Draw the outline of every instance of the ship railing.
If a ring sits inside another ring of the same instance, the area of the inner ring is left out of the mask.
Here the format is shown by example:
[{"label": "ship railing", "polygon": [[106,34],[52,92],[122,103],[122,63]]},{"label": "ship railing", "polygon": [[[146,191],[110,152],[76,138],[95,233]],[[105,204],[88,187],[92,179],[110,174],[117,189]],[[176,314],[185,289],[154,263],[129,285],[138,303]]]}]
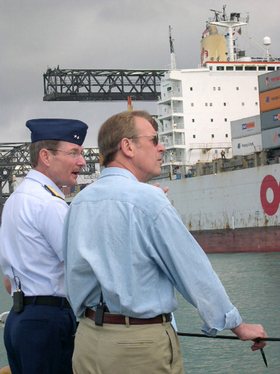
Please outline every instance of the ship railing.
[{"label": "ship railing", "polygon": [[189,148],[190,150],[195,149],[209,150],[214,149],[228,149],[232,147],[230,142],[218,142],[216,143],[191,143],[189,144]]},{"label": "ship railing", "polygon": [[177,156],[167,155],[163,162],[162,166],[164,166],[178,164],[182,165],[184,161],[184,157]]},{"label": "ship railing", "polygon": [[170,174],[169,172],[166,172],[162,173],[158,176],[153,178],[152,181],[154,180],[165,179],[170,178]]},{"label": "ship railing", "polygon": [[162,113],[161,113],[159,117],[170,116],[174,114],[178,115],[177,114],[179,113],[183,115],[183,113],[182,108],[178,107],[174,107],[171,109],[166,110]]},{"label": "ship railing", "polygon": [[267,63],[279,62],[280,60],[280,58],[276,57],[274,57],[270,56],[269,59],[266,57],[251,57],[251,60],[254,61],[269,62]]},{"label": "ship railing", "polygon": [[177,146],[185,146],[185,142],[183,141],[167,142],[169,141],[164,140],[163,143],[166,148],[172,147],[173,148]]},{"label": "ship railing", "polygon": [[[267,151],[258,152],[245,156],[235,156],[232,158],[222,158],[216,159],[212,161],[206,162],[199,162],[190,165],[186,165],[184,161],[180,162],[178,157],[176,160],[168,158],[164,162],[162,166],[163,167],[162,172],[163,173],[159,178],[164,178],[163,174],[167,174],[166,173],[168,169],[171,173],[171,179],[179,179],[173,175],[180,173],[182,178],[194,177],[199,176],[215,174],[231,171],[239,170],[243,169],[256,167],[264,165],[280,163],[280,148],[279,152],[275,150],[272,152],[271,150],[267,152]],[[174,169],[176,172],[175,174]]]},{"label": "ship railing", "polygon": [[167,100],[172,100],[174,98],[178,99],[183,100],[182,93],[174,93],[173,91],[169,91],[171,92],[166,93],[160,97],[160,99],[158,103],[161,103],[166,101]]},{"label": "ship railing", "polygon": [[168,133],[177,132],[184,132],[184,125],[177,124],[175,125],[166,127],[165,129],[159,132],[159,135],[163,135]]}]

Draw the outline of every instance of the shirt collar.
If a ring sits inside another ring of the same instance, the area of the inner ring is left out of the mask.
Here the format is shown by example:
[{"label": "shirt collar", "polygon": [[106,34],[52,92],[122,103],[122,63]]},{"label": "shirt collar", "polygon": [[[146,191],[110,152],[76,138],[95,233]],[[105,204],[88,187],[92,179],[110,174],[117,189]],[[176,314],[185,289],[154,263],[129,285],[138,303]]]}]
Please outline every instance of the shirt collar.
[{"label": "shirt collar", "polygon": [[51,187],[53,189],[64,199],[65,199],[65,195],[63,193],[58,187],[52,180],[42,173],[36,170],[33,169],[29,171],[25,178],[27,179],[31,179],[41,184],[42,186],[47,185]]},{"label": "shirt collar", "polygon": [[125,177],[129,179],[136,180],[137,182],[137,179],[134,174],[133,174],[128,170],[123,168],[113,167],[107,167],[102,170],[100,177],[101,178],[109,176],[121,176]]}]

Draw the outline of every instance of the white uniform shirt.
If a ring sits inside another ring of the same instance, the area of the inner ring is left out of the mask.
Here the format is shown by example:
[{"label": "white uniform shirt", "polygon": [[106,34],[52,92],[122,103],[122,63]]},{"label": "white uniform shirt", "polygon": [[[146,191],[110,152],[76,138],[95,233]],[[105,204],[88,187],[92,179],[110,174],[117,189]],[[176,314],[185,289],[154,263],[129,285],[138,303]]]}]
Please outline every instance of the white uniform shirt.
[{"label": "white uniform shirt", "polygon": [[51,295],[64,296],[64,267],[62,253],[62,233],[65,216],[68,210],[68,205],[64,200],[52,195],[44,186],[47,185],[53,189],[64,199],[64,195],[60,190],[48,177],[37,171],[31,170],[24,179],[12,195],[6,201],[2,215],[2,221],[0,235],[0,264],[2,268],[3,274],[10,278],[12,286],[12,293],[16,287],[14,280],[14,275],[20,279],[22,289],[26,296],[37,295]]}]

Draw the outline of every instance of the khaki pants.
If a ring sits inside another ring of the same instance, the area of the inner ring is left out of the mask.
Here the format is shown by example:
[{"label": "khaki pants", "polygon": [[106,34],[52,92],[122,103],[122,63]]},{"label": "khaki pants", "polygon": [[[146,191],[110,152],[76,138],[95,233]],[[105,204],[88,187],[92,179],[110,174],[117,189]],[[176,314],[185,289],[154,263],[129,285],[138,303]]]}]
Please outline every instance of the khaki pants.
[{"label": "khaki pants", "polygon": [[94,321],[84,317],[80,322],[76,335],[73,359],[73,369],[75,374],[166,374],[184,374],[183,364],[178,338],[170,323],[143,325],[129,325],[105,324],[102,326],[96,326]]}]

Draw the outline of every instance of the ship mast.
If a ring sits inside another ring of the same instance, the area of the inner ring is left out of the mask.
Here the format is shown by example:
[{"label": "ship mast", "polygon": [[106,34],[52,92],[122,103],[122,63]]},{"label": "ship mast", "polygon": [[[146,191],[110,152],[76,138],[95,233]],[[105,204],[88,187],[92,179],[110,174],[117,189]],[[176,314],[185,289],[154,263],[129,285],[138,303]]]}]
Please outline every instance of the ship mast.
[{"label": "ship mast", "polygon": [[233,12],[235,13],[230,13],[230,17],[227,16],[225,11],[226,5],[223,6],[223,12],[212,9],[210,9],[215,15],[213,20],[208,22],[209,24],[221,27],[226,28],[226,36],[228,44],[228,61],[236,61],[237,59],[236,51],[235,46],[235,38],[234,40],[235,29],[241,30],[241,27],[248,25],[248,17],[245,19],[241,19],[240,13]]},{"label": "ship mast", "polygon": [[171,70],[176,70],[176,62],[174,46],[174,39],[172,37],[172,28],[169,24],[169,39],[170,49],[171,65]]}]

